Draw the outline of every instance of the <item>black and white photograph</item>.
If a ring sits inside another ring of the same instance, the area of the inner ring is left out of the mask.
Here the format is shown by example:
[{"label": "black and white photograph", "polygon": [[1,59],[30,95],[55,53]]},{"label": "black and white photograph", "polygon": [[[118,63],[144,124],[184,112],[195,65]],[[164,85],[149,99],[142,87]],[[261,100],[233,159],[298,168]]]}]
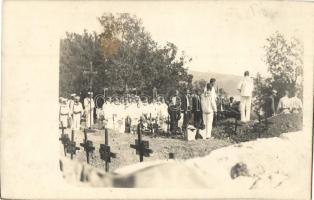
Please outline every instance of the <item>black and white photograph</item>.
[{"label": "black and white photograph", "polygon": [[[34,115],[32,122],[42,127],[41,120],[51,124],[47,129],[40,128],[39,134],[49,135],[49,141],[55,145],[36,145],[39,139],[35,139],[31,144],[39,153],[33,156],[46,158],[43,151],[57,152],[57,156],[48,158],[58,163],[48,168],[58,171],[63,183],[75,190],[86,190],[85,195],[74,194],[74,198],[84,197],[93,190],[112,189],[152,189],[157,191],[157,198],[169,198],[159,191],[177,190],[180,198],[278,198],[311,199],[312,148],[313,84],[313,26],[308,24],[313,18],[313,4],[301,2],[255,1],[169,1],[165,2],[153,1],[94,1],[56,2],[46,4],[32,3],[34,10],[28,22],[51,31],[47,35],[49,47],[41,47],[42,35],[27,29],[24,36],[37,40],[32,34],[39,35],[36,45],[41,53],[29,53],[26,41],[17,39],[16,46],[22,47],[28,62],[41,56],[47,58],[40,61],[53,63],[53,67],[44,74],[35,70],[46,70],[44,63],[25,74],[29,79],[32,73],[41,78],[25,84],[17,78],[24,76],[22,71],[17,73],[15,86],[26,87],[23,94],[42,111],[42,116],[31,112],[20,115],[27,118]],[[36,94],[37,89],[32,90],[30,85],[36,85],[44,95],[30,97],[29,91]],[[19,9],[23,13],[27,11],[13,3],[7,10]],[[196,190],[205,190],[196,196],[183,194]],[[14,78],[9,69],[5,64],[6,77]],[[17,105],[20,100],[8,100],[3,103]],[[8,140],[5,150],[18,143]],[[16,41],[8,33],[3,35],[8,37],[7,43]],[[155,192],[148,193],[144,198],[153,198]],[[131,198],[121,192],[119,198]],[[17,12],[16,19],[23,19],[22,15]],[[3,160],[13,160],[13,154]],[[54,103],[46,107],[44,101]],[[48,55],[52,45],[55,51]],[[11,109],[3,108],[4,114]],[[38,25],[36,21],[44,21],[50,19]],[[10,129],[6,124],[2,130]],[[62,197],[51,195],[52,199]],[[10,59],[12,54],[4,54]],[[48,91],[51,84],[54,89]],[[46,18],[37,19],[38,15]],[[8,118],[14,116],[3,114]],[[21,137],[28,137],[26,133]]]}]

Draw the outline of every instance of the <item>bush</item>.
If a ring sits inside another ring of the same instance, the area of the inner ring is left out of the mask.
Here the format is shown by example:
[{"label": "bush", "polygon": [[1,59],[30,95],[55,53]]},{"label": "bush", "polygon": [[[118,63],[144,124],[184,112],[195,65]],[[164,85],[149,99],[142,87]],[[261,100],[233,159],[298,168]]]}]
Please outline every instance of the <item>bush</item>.
[{"label": "bush", "polygon": [[235,132],[235,119],[228,119],[218,123],[214,129],[212,134],[214,138],[221,139],[229,138],[233,142],[237,143],[242,142],[254,140],[258,138],[279,137],[282,133],[298,131],[302,129],[303,121],[301,112],[300,114],[283,114],[272,117],[267,119],[261,120],[261,122],[257,121],[251,121],[242,125],[241,122],[236,122],[240,125],[238,125],[236,133]]}]

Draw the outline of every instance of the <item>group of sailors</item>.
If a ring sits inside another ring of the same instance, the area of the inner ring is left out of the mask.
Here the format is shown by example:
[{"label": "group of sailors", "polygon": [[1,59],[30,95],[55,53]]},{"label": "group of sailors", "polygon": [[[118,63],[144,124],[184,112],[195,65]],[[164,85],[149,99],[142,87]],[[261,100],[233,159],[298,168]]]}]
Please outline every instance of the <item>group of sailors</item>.
[{"label": "group of sailors", "polygon": [[149,129],[152,123],[158,124],[159,128],[162,132],[167,132],[168,107],[163,97],[159,96],[160,97],[153,99],[150,103],[147,97],[142,98],[142,99],[138,96],[134,96],[134,98],[108,98],[103,105],[102,108],[97,110],[97,118],[103,120],[107,128],[118,129],[122,132],[131,130],[125,130],[125,127],[129,127],[129,129],[135,130],[140,120],[141,120],[144,129]]},{"label": "group of sailors", "polygon": [[303,108],[301,99],[298,97],[298,93],[295,91],[284,90],[284,96],[282,96],[279,100],[277,107],[276,104],[277,92],[276,90],[272,90],[271,94],[266,98],[265,103],[265,109],[264,107],[266,117],[270,117],[274,116],[278,114],[301,113]]},{"label": "group of sailors", "polygon": [[[72,94],[70,99],[60,98],[60,125],[64,127],[71,127],[72,130],[79,130],[81,126],[81,118],[85,115],[86,127],[91,128],[94,123],[94,117],[106,127],[112,129],[118,129],[119,132],[130,132],[136,131],[137,125],[141,122],[143,129],[157,131],[160,133],[169,133],[173,135],[181,134],[184,138],[191,128],[203,131],[203,139],[207,139],[211,137],[213,122],[215,115],[217,118],[217,110],[222,111],[222,107],[227,108],[232,113],[238,113],[242,122],[250,121],[251,103],[253,87],[253,81],[249,76],[249,72],[245,71],[243,80],[239,83],[238,88],[240,95],[240,102],[235,102],[232,96],[229,101],[222,101],[221,97],[217,96],[215,89],[216,78],[211,78],[202,91],[194,90],[192,94],[189,89],[185,90],[184,94],[180,94],[178,90],[174,91],[167,100],[161,96],[154,95],[151,101],[148,97],[140,97],[135,95],[119,98],[115,97],[106,99],[101,108],[95,108],[95,103],[93,99],[93,95],[90,91],[81,104],[79,95]],[[266,100],[264,109],[266,117],[270,117],[276,114],[285,113],[294,113],[302,111],[302,101],[295,95],[291,98],[287,90],[279,102],[276,110],[274,100],[276,93],[274,90],[271,96]]]},{"label": "group of sailors", "polygon": [[89,97],[84,98],[83,105],[84,103],[84,109],[82,104],[80,101],[80,96],[72,93],[70,99],[69,99],[62,97],[59,98],[60,109],[59,112],[59,117],[60,127],[69,128],[73,130],[80,130],[81,126],[81,119],[83,115],[85,116],[86,120],[86,125],[87,127],[91,127],[91,126],[94,122],[93,111],[94,113],[95,104],[92,98],[92,93],[90,92],[88,93]]}]

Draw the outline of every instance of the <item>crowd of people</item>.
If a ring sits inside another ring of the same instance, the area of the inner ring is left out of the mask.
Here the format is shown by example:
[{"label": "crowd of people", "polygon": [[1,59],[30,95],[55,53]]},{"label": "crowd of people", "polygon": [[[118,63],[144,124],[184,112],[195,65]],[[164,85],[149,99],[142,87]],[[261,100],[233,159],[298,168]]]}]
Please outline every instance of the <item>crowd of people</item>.
[{"label": "crowd of people", "polygon": [[[117,129],[121,132],[129,132],[135,129],[140,121],[144,129],[162,133],[169,133],[173,135],[181,135],[185,137],[191,127],[198,130],[203,130],[205,133],[203,138],[207,139],[211,137],[214,118],[219,110],[216,105],[222,109],[222,103],[221,98],[217,96],[215,88],[216,78],[211,78],[205,87],[203,91],[186,89],[182,95],[176,89],[168,99],[156,95],[156,89],[151,100],[147,97],[142,97],[135,95],[121,97],[123,98],[110,97],[105,100],[101,108],[95,108],[95,103],[92,97],[93,95],[90,91],[87,97],[83,99],[82,104],[78,95],[72,94],[70,99],[60,97],[60,124],[64,127],[69,127],[73,130],[79,130],[81,126],[81,121],[83,115],[85,117],[86,127],[91,128],[94,123],[94,111],[96,111],[96,119],[104,124],[107,128]],[[232,112],[238,113],[242,122],[250,122],[252,94],[254,86],[252,78],[251,79],[247,70],[237,88],[240,95],[240,101],[238,105],[231,96],[228,101],[223,101],[223,107]],[[282,113],[299,112],[302,110],[302,103],[295,93],[291,98],[287,90],[284,96],[280,99],[276,110],[275,101],[276,92],[275,89],[266,101],[264,110],[267,117]]]}]

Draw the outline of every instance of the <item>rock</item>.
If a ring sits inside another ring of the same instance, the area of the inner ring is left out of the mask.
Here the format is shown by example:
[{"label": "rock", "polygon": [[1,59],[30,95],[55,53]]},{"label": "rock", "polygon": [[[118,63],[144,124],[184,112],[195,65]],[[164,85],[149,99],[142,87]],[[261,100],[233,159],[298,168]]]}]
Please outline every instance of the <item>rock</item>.
[{"label": "rock", "polygon": [[248,173],[247,165],[245,163],[239,162],[241,163],[238,163],[231,168],[230,175],[232,179],[234,179],[240,176],[249,176],[249,171]]}]

